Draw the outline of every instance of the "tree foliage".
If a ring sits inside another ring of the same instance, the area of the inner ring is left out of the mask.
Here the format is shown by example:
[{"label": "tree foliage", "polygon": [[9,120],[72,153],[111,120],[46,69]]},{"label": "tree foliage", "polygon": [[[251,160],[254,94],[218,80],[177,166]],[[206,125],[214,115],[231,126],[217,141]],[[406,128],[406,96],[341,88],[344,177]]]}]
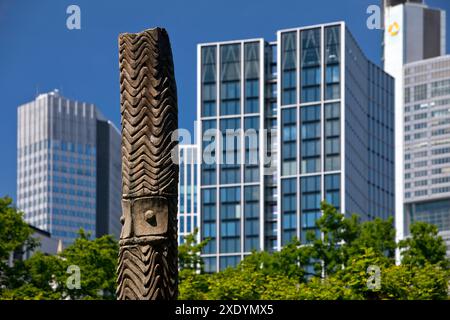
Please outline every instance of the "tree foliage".
[{"label": "tree foliage", "polygon": [[23,219],[23,214],[15,209],[12,205],[12,198],[5,197],[0,199],[0,262],[3,262],[8,259],[10,253],[20,248],[32,240],[30,238],[32,231]]},{"label": "tree foliage", "polygon": [[[317,226],[320,232],[319,238],[312,233],[308,234],[308,243],[303,245],[296,239],[286,245],[278,252],[254,252],[249,255],[236,266],[214,274],[192,273],[188,279],[180,283],[180,299],[295,299],[310,300],[314,299],[333,300],[362,299],[448,299],[448,286],[450,275],[443,240],[438,236],[436,227],[419,222],[411,224],[411,236],[400,243],[403,259],[401,265],[396,265],[394,258],[397,245],[395,241],[395,231],[392,218],[384,220],[378,218],[371,221],[361,221],[357,215],[346,216],[340,213],[332,206],[322,202],[322,215],[317,221]],[[316,269],[312,275],[306,272],[312,264]]]},{"label": "tree foliage", "polygon": [[[361,221],[357,215],[344,216],[331,205],[323,203],[321,208],[323,213],[316,223],[320,236],[310,233],[305,245],[294,239],[277,252],[252,252],[235,267],[230,267],[218,273],[205,273],[203,260],[200,255],[208,240],[197,243],[198,230],[185,237],[183,244],[179,246],[179,299],[293,299],[310,300],[314,299],[333,300],[362,299],[448,299],[448,286],[450,278],[449,263],[445,255],[446,248],[435,226],[420,222],[411,225],[410,236],[398,244],[402,254],[402,264],[395,265],[394,255],[397,247],[393,219],[383,220]],[[33,248],[37,245],[32,238],[32,229],[23,221],[22,214],[11,205],[11,199],[3,198],[0,202],[0,299],[115,299],[115,288],[118,244],[110,235],[91,240],[90,235],[81,230],[77,239],[61,253],[51,256],[38,252],[26,261],[16,261],[11,267],[6,262],[11,252],[27,245]],[[71,266],[77,266],[80,271],[80,287],[70,289],[67,284],[72,274],[67,270]],[[312,265],[315,271],[310,273]]]},{"label": "tree foliage", "polygon": [[[51,256],[38,252],[25,261],[17,261],[13,268],[15,270],[14,283],[5,288],[0,296],[5,299],[115,299],[116,271],[118,248],[117,242],[110,235],[91,240],[89,235],[80,229],[79,236],[72,245],[68,246],[62,253]],[[79,268],[80,282],[79,288],[67,285],[74,273],[69,267]]]},{"label": "tree foliage", "polygon": [[[63,267],[65,271],[70,266],[76,266],[80,267],[81,277],[80,289],[65,290],[65,295],[71,299],[115,299],[116,276],[118,249],[118,243],[112,236],[107,235],[91,240],[89,235],[80,230],[80,234],[73,244],[66,248],[60,255],[63,261]],[[66,271],[58,281],[62,287],[65,284],[70,274]]]},{"label": "tree foliage", "polygon": [[408,265],[414,265],[422,267],[429,263],[432,264],[440,264],[444,267],[448,267],[448,262],[446,259],[446,247],[441,236],[439,236],[437,227],[423,222],[417,222],[412,224],[410,230],[411,236],[405,239],[400,241],[399,246],[402,250],[401,252],[402,258],[402,263]]},{"label": "tree foliage", "polygon": [[207,244],[208,240],[205,240],[197,244],[198,228],[195,228],[194,233],[184,236],[184,243],[178,246],[178,262],[180,270],[198,270],[202,272],[204,263],[202,258],[200,256],[201,251]]},{"label": "tree foliage", "polygon": [[[23,219],[23,214],[13,207],[11,199],[3,197],[0,201],[0,299],[115,299],[115,285],[118,244],[111,236],[105,236],[95,239],[90,239],[90,235],[81,230],[77,239],[61,253],[53,256],[43,254],[39,250],[37,241],[32,237],[33,231]],[[37,252],[25,261],[17,260],[11,265],[7,261],[13,251],[23,251],[23,247],[31,251],[37,248]],[[80,287],[71,289],[67,286],[67,282],[71,280],[72,272],[68,272],[70,266],[76,266],[80,272]]]}]

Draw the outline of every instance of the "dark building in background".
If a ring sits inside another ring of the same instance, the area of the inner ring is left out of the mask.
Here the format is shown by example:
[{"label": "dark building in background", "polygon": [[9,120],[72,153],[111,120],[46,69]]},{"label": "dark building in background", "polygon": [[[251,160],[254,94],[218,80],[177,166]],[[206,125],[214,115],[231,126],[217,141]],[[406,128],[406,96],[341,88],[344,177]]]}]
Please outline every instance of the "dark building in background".
[{"label": "dark building in background", "polygon": [[63,249],[62,241],[55,238],[52,238],[50,233],[44,230],[42,230],[31,225],[29,225],[33,232],[31,237],[39,242],[39,246],[33,249],[26,245],[18,249],[11,253],[8,262],[8,266],[13,266],[16,261],[23,261],[28,259],[37,251],[41,252],[46,255],[54,255],[62,251]]},{"label": "dark building in background", "polygon": [[96,133],[97,145],[97,181],[96,223],[96,236],[100,237],[107,234],[111,234],[118,240],[121,228],[120,220],[121,210],[121,172],[120,133],[111,121],[103,120],[97,120],[97,129]]}]

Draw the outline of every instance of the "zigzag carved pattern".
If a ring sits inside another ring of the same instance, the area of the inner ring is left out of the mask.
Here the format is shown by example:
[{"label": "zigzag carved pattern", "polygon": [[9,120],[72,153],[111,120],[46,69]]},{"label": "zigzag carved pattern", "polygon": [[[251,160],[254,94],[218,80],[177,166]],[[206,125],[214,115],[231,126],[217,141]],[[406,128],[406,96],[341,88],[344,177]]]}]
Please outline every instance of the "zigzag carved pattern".
[{"label": "zigzag carved pattern", "polygon": [[[144,245],[122,246],[119,253],[118,276],[117,280],[118,284],[116,293],[119,300],[160,300],[176,299],[178,294],[177,269],[177,228],[176,215],[172,214],[169,219],[170,237],[165,240],[159,240],[152,243]],[[169,210],[176,210],[176,199],[171,199],[169,206]]]},{"label": "zigzag carved pattern", "polygon": [[121,97],[122,135],[122,189],[124,196],[133,197],[149,195],[175,195],[178,181],[178,166],[174,164],[171,158],[171,151],[176,147],[177,142],[171,140],[171,133],[178,128],[177,96],[171,48],[167,32],[159,27],[136,34],[120,34],[119,41],[120,83]]}]

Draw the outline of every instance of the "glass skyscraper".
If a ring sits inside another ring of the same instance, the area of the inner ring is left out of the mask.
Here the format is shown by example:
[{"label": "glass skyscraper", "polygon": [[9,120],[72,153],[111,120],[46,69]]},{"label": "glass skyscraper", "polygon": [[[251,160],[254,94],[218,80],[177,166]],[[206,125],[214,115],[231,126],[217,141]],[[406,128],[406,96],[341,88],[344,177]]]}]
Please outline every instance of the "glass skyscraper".
[{"label": "glass skyscraper", "polygon": [[277,42],[267,42],[262,39],[256,39],[200,44],[198,48],[198,135],[202,137],[198,143],[198,157],[203,161],[199,168],[199,202],[201,239],[210,239],[203,253],[206,271],[213,272],[236,264],[253,250],[278,250],[295,237],[306,243],[306,231],[315,230],[315,221],[321,215],[320,202],[325,199],[346,213],[357,213],[365,220],[377,217],[386,218],[394,214],[394,83],[392,78],[366,58],[343,22],[277,31]]},{"label": "glass skyscraper", "polygon": [[180,244],[184,243],[184,238],[185,236],[193,233],[198,226],[198,213],[197,198],[198,178],[197,163],[196,159],[197,155],[197,145],[189,145],[179,144],[179,175],[178,224],[178,243]]},{"label": "glass skyscraper", "polygon": [[67,99],[59,95],[57,91],[39,95],[35,100],[18,107],[18,147],[17,170],[17,207],[25,213],[25,220],[32,225],[51,233],[52,237],[62,239],[65,245],[70,244],[77,236],[77,232],[81,228],[95,236],[110,233],[118,237],[119,233],[120,201],[121,196],[120,187],[120,133],[109,121],[105,120],[94,105]]}]

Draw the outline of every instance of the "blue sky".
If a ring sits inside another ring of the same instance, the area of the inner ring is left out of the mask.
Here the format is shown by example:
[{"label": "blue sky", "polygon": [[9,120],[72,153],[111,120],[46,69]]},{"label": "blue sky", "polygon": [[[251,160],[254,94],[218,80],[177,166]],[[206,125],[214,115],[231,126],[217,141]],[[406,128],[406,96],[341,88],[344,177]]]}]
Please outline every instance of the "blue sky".
[{"label": "blue sky", "polygon": [[[191,0],[129,0],[125,1],[89,0],[31,0],[0,0],[0,136],[2,140],[0,162],[0,196],[8,195],[16,198],[16,160],[17,106],[34,99],[37,92],[43,93],[56,88],[66,97],[96,104],[105,116],[120,127],[119,99],[118,34],[124,32],[137,32],[155,26],[165,27],[168,31],[172,42],[178,91],[180,127],[192,130],[196,112],[196,43],[262,37],[269,41],[275,40],[275,30],[334,21],[344,20],[368,57],[379,64],[381,53],[381,31],[367,29],[366,24],[367,17],[366,10],[369,5],[378,4],[379,0],[271,0]],[[71,3],[81,7],[81,30],[67,30],[66,25],[66,9]],[[450,0],[427,0],[428,5],[445,9],[450,12]],[[447,33],[450,34],[450,22],[447,18]]]}]

